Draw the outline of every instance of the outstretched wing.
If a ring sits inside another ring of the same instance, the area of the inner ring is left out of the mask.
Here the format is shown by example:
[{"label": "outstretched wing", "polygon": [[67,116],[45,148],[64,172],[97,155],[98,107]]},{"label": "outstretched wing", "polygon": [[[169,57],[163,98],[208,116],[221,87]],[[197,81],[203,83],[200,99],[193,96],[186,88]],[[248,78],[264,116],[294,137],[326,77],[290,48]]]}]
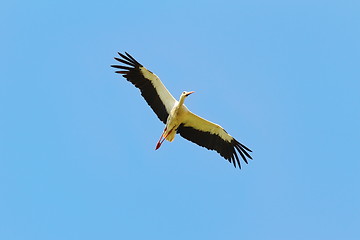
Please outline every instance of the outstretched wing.
[{"label": "outstretched wing", "polygon": [[112,65],[110,66],[121,70],[115,72],[123,75],[126,79],[140,89],[142,95],[148,104],[152,109],[161,121],[166,124],[167,119],[170,112],[176,102],[175,98],[169,92],[158,77],[150,71],[144,67],[138,62],[129,54],[125,52],[125,54],[118,53],[121,58],[114,57],[116,58],[114,59],[125,65]]},{"label": "outstretched wing", "polygon": [[177,131],[180,135],[186,139],[210,150],[215,150],[223,157],[228,161],[233,163],[235,168],[237,163],[238,167],[241,168],[240,161],[237,153],[239,153],[244,162],[248,164],[247,158],[252,159],[252,158],[248,152],[252,152],[251,150],[239,142],[225,131],[220,125],[213,123],[202,118],[196,115],[189,111],[187,114],[185,119],[179,127]]}]

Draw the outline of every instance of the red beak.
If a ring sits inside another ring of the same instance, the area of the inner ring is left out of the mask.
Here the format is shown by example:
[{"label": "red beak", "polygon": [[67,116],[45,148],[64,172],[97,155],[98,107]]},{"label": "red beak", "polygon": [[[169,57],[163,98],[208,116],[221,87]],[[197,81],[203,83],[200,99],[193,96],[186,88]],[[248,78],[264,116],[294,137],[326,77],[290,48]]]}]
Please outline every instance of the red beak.
[{"label": "red beak", "polygon": [[196,91],[192,91],[190,92],[189,92],[185,95],[187,96],[195,92]]}]

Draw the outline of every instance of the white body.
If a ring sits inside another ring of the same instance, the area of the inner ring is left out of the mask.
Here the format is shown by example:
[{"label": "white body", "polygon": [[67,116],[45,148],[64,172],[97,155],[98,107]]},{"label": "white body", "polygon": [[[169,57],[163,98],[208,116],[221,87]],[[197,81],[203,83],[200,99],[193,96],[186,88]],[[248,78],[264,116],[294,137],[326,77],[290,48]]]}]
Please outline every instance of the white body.
[{"label": "white body", "polygon": [[167,136],[166,139],[167,140],[171,142],[174,140],[176,133],[177,128],[178,128],[183,121],[187,118],[189,111],[183,103],[186,96],[182,93],[179,103],[177,100],[174,106],[171,110],[168,118],[164,132],[163,136]]}]

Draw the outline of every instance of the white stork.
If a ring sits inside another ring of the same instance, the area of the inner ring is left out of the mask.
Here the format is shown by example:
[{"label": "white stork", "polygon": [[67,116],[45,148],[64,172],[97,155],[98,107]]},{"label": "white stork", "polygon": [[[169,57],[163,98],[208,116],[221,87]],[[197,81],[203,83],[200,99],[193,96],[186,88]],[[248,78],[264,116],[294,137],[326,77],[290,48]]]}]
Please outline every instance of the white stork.
[{"label": "white stork", "polygon": [[117,65],[110,66],[121,70],[115,72],[123,75],[126,79],[140,89],[141,94],[161,121],[166,125],[157,144],[155,149],[159,148],[165,139],[172,142],[177,132],[184,138],[210,150],[215,150],[223,157],[230,162],[232,162],[236,169],[236,162],[240,169],[241,167],[237,151],[244,161],[248,163],[247,158],[252,159],[248,152],[252,152],[251,150],[239,142],[229,134],[219,125],[206,120],[194,114],[184,105],[184,100],[193,92],[182,92],[178,101],[174,98],[156,75],[147,69],[137,61],[129,54],[125,52],[125,54],[118,53],[121,58],[114,59],[127,66]]}]

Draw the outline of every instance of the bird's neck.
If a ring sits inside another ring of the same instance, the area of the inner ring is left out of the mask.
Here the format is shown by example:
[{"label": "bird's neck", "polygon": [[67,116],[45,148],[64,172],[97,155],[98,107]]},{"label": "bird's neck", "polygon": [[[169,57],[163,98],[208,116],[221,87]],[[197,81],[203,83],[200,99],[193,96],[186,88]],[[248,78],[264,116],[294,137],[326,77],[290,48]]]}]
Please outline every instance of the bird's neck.
[{"label": "bird's neck", "polygon": [[183,95],[182,95],[179,100],[179,104],[178,105],[179,107],[183,105],[185,100],[185,96]]}]

